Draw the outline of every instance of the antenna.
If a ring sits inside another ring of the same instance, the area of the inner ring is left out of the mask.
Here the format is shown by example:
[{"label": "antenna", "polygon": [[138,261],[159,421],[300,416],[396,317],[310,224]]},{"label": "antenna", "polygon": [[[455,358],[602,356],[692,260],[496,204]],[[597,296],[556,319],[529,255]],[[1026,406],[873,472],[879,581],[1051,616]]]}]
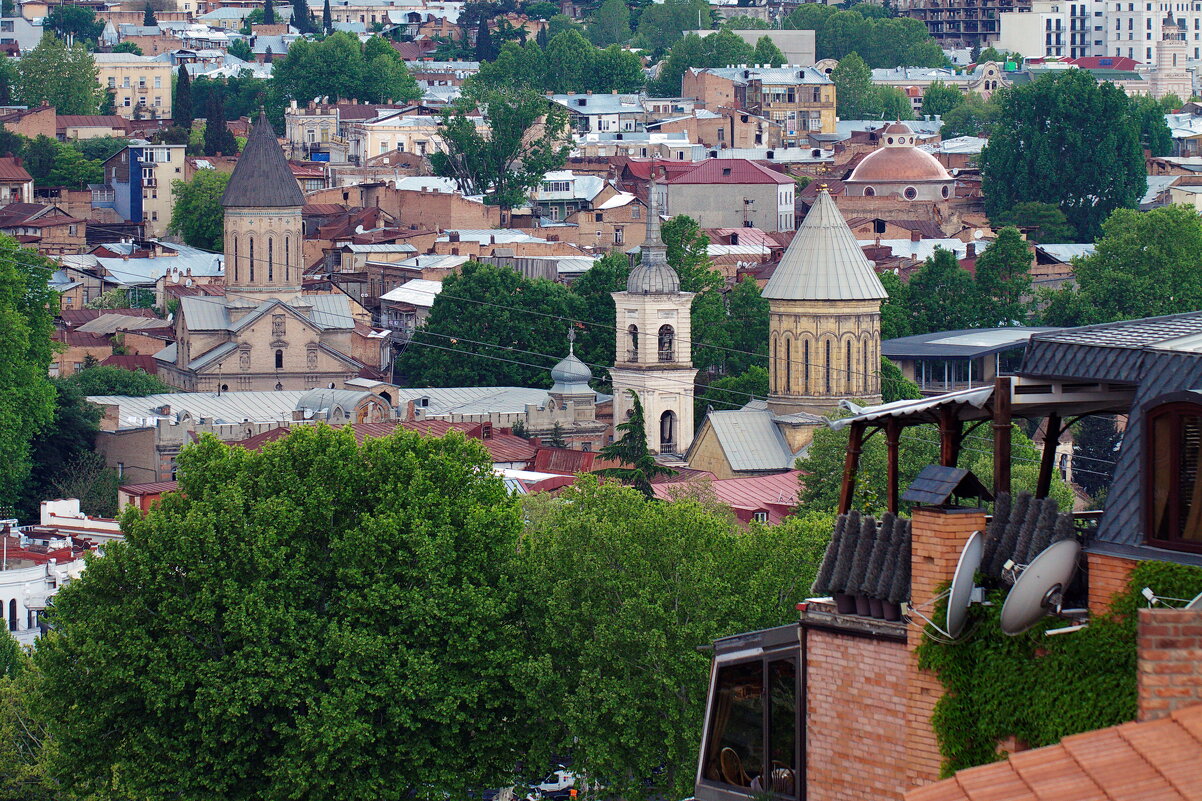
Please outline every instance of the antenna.
[{"label": "antenna", "polygon": [[1020,573],[1003,606],[1001,617],[1001,627],[1004,633],[1014,636],[1028,630],[1049,613],[1058,614],[1061,610],[1063,594],[1073,577],[1081,547],[1077,541],[1070,539],[1054,543],[1043,551]]},{"label": "antenna", "polygon": [[[1141,591],[1141,595],[1147,600],[1149,608],[1159,605],[1169,608],[1182,609],[1202,609],[1202,592],[1191,599],[1179,598],[1158,595],[1149,587],[1144,587]],[[1185,605],[1179,607],[1169,603],[1169,601]]]},{"label": "antenna", "polygon": [[963,632],[967,619],[968,607],[974,603],[982,603],[984,594],[983,590],[975,586],[974,577],[982,561],[984,550],[984,537],[982,531],[974,531],[966,542],[959,557],[950,588],[947,592],[932,599],[928,604],[932,604],[946,597],[947,603],[945,626],[941,627],[914,607],[909,608],[910,613],[925,621],[943,637],[951,641],[958,639]]}]

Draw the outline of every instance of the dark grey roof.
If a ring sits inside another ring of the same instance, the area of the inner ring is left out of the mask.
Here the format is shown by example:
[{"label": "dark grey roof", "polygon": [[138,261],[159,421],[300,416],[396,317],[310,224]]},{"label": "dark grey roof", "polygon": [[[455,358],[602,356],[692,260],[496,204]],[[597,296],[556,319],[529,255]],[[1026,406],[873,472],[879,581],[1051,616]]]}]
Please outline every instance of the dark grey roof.
[{"label": "dark grey roof", "polygon": [[935,465],[929,465],[923,468],[903,494],[901,499],[908,502],[934,506],[946,504],[955,497],[977,497],[987,500],[992,500],[992,495],[977,478],[967,469]]},{"label": "dark grey roof", "polygon": [[970,329],[936,332],[887,340],[882,342],[882,354],[891,358],[973,358],[1023,347],[1033,335],[1062,330],[1054,328],[1019,327]]},{"label": "dark grey roof", "polygon": [[261,113],[253,128],[243,151],[239,158],[221,201],[224,208],[238,207],[252,208],[297,207],[304,205],[304,197],[289,167],[273,130],[265,115]]}]

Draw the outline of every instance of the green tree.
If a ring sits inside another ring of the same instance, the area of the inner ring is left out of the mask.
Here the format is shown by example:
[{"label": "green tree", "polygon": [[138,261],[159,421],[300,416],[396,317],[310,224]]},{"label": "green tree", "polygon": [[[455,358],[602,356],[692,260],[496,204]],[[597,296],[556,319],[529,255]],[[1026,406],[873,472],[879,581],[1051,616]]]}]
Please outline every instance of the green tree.
[{"label": "green tree", "polygon": [[292,44],[285,57],[274,62],[271,84],[272,93],[283,102],[295,100],[303,103],[320,96],[376,102],[391,99],[402,103],[420,97],[421,93],[396,50],[380,37],[373,37],[362,47],[354,34],[340,31],[320,41],[298,41]]},{"label": "green tree", "polygon": [[306,0],[292,0],[292,7],[293,12],[289,23],[301,33],[308,33],[312,32],[312,23],[311,14]]},{"label": "green tree", "polygon": [[419,98],[422,93],[397,50],[380,36],[374,36],[364,44],[363,58],[365,62],[364,85],[361,98],[369,102],[405,102]]},{"label": "green tree", "polygon": [[226,123],[227,117],[224,105],[224,99],[221,93],[215,92],[209,95],[206,113],[206,124],[204,138],[204,149],[205,155],[235,155],[238,150],[236,142]]},{"label": "green tree", "polygon": [[492,60],[497,54],[492,34],[490,30],[489,20],[486,16],[481,16],[478,22],[475,43],[475,60],[482,63]]},{"label": "green tree", "polygon": [[229,180],[229,174],[213,170],[197,170],[189,182],[178,181],[172,182],[175,196],[170,227],[172,232],[179,234],[188,245],[218,252],[223,249],[223,213],[220,200]]},{"label": "green tree", "polygon": [[515,724],[519,693],[511,677],[523,657],[512,568],[521,518],[481,444],[455,434],[439,439],[403,432],[357,445],[351,430],[306,425],[254,453],[206,438],[179,455],[179,488],[145,516],[130,512],[121,520],[125,538],[56,595],[52,619],[58,633],[40,644],[35,659],[50,699],[84,683],[91,688],[86,708],[46,704],[46,721],[55,745],[55,774],[76,792],[141,798],[180,793],[232,799],[299,797],[467,797],[472,787],[497,786],[510,772],[522,732]]},{"label": "green tree", "polygon": [[1166,114],[1180,109],[1184,104],[1178,95],[1170,93],[1163,96],[1159,99],[1159,103]]},{"label": "green tree", "polygon": [[54,389],[47,378],[53,350],[51,338],[54,328],[54,309],[58,309],[58,298],[48,284],[52,268],[51,262],[33,251],[22,248],[12,238],[0,235],[0,329],[5,334],[0,337],[0,506],[10,507],[17,503],[31,470],[31,439],[54,419]]},{"label": "green tree", "polygon": [[999,50],[991,46],[981,51],[978,56],[975,63],[980,64],[988,62],[994,62],[1000,64],[1004,64],[1008,61],[1017,60],[1021,62],[1022,56],[1007,50]]},{"label": "green tree", "polygon": [[1066,70],[1002,92],[1002,112],[1007,124],[997,126],[981,156],[982,185],[988,214],[995,215],[1019,202],[1033,200],[1058,204],[1081,237],[1094,237],[1100,230],[1102,221],[1116,208],[1135,208],[1146,189],[1145,165],[1140,145],[1140,125],[1124,92],[1112,83],[1099,84],[1086,70]]},{"label": "green tree", "polygon": [[1169,155],[1172,150],[1172,136],[1165,119],[1166,108],[1156,99],[1146,95],[1131,97],[1132,113],[1139,127],[1141,145],[1155,157]]},{"label": "green tree", "polygon": [[481,63],[479,72],[469,80],[469,85],[477,85],[486,88],[530,89],[540,93],[549,90],[550,82],[543,51],[536,43],[528,42],[523,46],[513,42],[505,42],[495,60]]},{"label": "green tree", "polygon": [[747,372],[754,366],[767,367],[769,332],[769,301],[762,297],[757,283],[750,276],[746,276],[734,286],[727,296],[727,309],[728,315],[726,323],[729,345],[732,351],[726,353],[725,366],[727,372],[733,375]]},{"label": "green tree", "polygon": [[613,44],[623,44],[631,38],[630,17],[630,12],[624,0],[604,0],[598,9],[588,29],[588,37],[596,46],[603,47]]},{"label": "green tree", "polygon": [[537,0],[534,2],[528,2],[524,4],[522,11],[529,19],[548,20],[555,15],[560,13],[560,5],[546,0]]},{"label": "green tree", "polygon": [[527,525],[522,539],[521,558],[528,635],[539,658],[530,671],[528,694],[544,722],[535,732],[541,739],[526,761],[544,765],[552,754],[573,753],[575,769],[596,777],[614,797],[634,799],[685,797],[692,789],[703,722],[711,658],[696,648],[720,636],[789,623],[811,585],[834,523],[830,516],[805,515],[774,526],[734,527],[728,510],[693,499],[651,503],[632,489],[584,478],[555,499],[531,495],[523,502]]},{"label": "green tree", "polygon": [[637,28],[638,39],[642,46],[653,51],[662,52],[673,46],[681,37],[684,31],[713,28],[711,12],[708,4],[701,0],[667,0],[648,6],[641,12]]},{"label": "green tree", "polygon": [[[99,85],[94,61],[81,42],[77,41],[72,47],[67,47],[63,40],[54,35],[44,35],[37,46],[23,56],[18,63],[17,95],[22,103],[29,106],[37,106],[46,103],[56,107],[57,113],[64,115],[81,115],[96,114],[106,92]],[[55,9],[72,9],[76,6],[55,6]]]},{"label": "green tree", "polygon": [[1116,424],[1116,418],[1112,415],[1090,415],[1081,419],[1073,428],[1073,481],[1093,499],[1095,508],[1100,508],[1112,482],[1122,438],[1122,432]]},{"label": "green tree", "polygon": [[144,54],[140,46],[133,42],[129,41],[122,41],[112,48],[112,53],[126,53],[139,56],[145,55]]},{"label": "green tree", "polygon": [[917,19],[895,17],[877,12],[878,8],[862,3],[851,9],[843,10],[833,5],[802,4],[783,21],[784,28],[815,30],[816,57],[842,60],[854,51],[872,68],[892,68],[902,66],[948,67],[947,59],[938,43],[931,37],[923,23]]},{"label": "green tree", "polygon": [[228,48],[228,54],[246,62],[253,62],[255,58],[250,46],[245,39],[235,39],[230,44]]},{"label": "green tree", "polygon": [[886,357],[881,356],[880,378],[883,404],[901,400],[911,400],[923,398],[921,390],[915,382],[905,377],[900,368],[893,362]]},{"label": "green tree", "polygon": [[43,27],[52,31],[58,37],[64,39],[71,37],[80,43],[90,42],[95,45],[104,28],[104,23],[96,18],[95,10],[85,6],[66,4],[52,6],[48,15],[44,18]]},{"label": "green tree", "polygon": [[745,372],[715,380],[695,396],[695,426],[699,429],[709,409],[716,411],[739,410],[754,398],[767,398],[770,387],[768,371],[764,367],[752,365]]},{"label": "green tree", "polygon": [[101,408],[87,401],[87,394],[105,394],[87,392],[72,379],[99,367],[89,367],[67,378],[52,379],[56,398],[52,420],[31,439],[30,446],[31,469],[17,512],[23,520],[38,521],[41,501],[57,494],[55,490],[56,483],[69,464],[92,453],[102,414]]},{"label": "green tree", "polygon": [[723,29],[735,31],[748,30],[770,30],[773,26],[765,20],[760,19],[743,15],[737,15],[726,19],[720,26]]},{"label": "green tree", "polygon": [[632,410],[626,420],[616,426],[616,430],[622,432],[622,436],[601,449],[600,454],[603,459],[619,462],[622,466],[605,468],[595,471],[597,475],[617,479],[637,490],[649,499],[655,498],[651,483],[655,477],[673,475],[675,471],[656,462],[648,447],[644,413],[640,399],[634,390],[627,389],[632,401]]},{"label": "green tree", "polygon": [[729,30],[723,30],[715,34],[702,37],[692,33],[685,36],[674,45],[667,59],[661,64],[658,78],[648,87],[649,92],[663,96],[677,96],[682,90],[682,77],[688,68],[724,67],[732,64],[751,63],[755,57],[754,48]]},{"label": "green tree", "polygon": [[996,95],[988,101],[973,92],[962,97],[962,101],[943,114],[942,120],[941,137],[947,139],[963,136],[976,136],[989,138],[995,126],[999,124],[1002,118],[1002,111]]},{"label": "green tree", "polygon": [[272,25],[276,24],[276,16],[273,3],[273,0],[265,0],[263,8],[263,24],[268,25]]},{"label": "green tree", "polygon": [[[432,154],[431,161],[436,174],[454,178],[465,194],[484,194],[486,203],[511,208],[525,202],[527,193],[539,184],[546,172],[562,167],[568,155],[568,121],[566,109],[529,90],[474,88],[457,100],[443,113],[439,129],[448,150]],[[484,109],[488,124],[484,130],[478,128],[474,118],[478,109]]]},{"label": "green tree", "polygon": [[908,96],[901,90],[895,87],[877,86],[878,104],[881,110],[881,119],[892,120],[910,120],[914,118],[912,104]]},{"label": "green tree", "polygon": [[661,236],[666,248],[666,258],[680,278],[682,292],[700,292],[710,289],[721,289],[724,284],[724,278],[713,266],[709,259],[708,252],[709,239],[702,231],[697,221],[686,215],[677,215],[661,225]]},{"label": "green tree", "polygon": [[923,92],[922,111],[923,115],[944,115],[963,102],[965,95],[957,88],[937,80],[927,87]]},{"label": "green tree", "polygon": [[59,145],[55,140],[44,135],[40,135],[28,143],[24,156],[26,169],[37,185],[46,185],[58,153]]},{"label": "green tree", "polygon": [[881,339],[886,340],[909,336],[914,334],[909,303],[909,288],[896,273],[889,269],[877,274],[888,295],[888,299],[881,305]]},{"label": "green tree", "polygon": [[147,2],[144,8],[144,12],[142,24],[145,27],[154,27],[158,25],[154,10],[151,4]]},{"label": "green tree", "polygon": [[[547,43],[549,43],[550,39],[562,32],[568,30],[583,31],[583,26],[563,14],[554,14],[548,21],[546,32]],[[544,46],[540,42],[540,46]]]},{"label": "green tree", "polygon": [[1032,311],[1030,268],[1034,258],[1030,248],[1016,228],[1007,226],[1001,230],[995,240],[976,259],[975,281],[980,304],[979,321],[984,327],[1027,325]]},{"label": "green tree", "polygon": [[765,35],[759,38],[756,43],[753,57],[754,63],[772,66],[781,66],[787,62],[784,55],[771,38]]},{"label": "green tree", "polygon": [[11,105],[16,94],[18,79],[18,72],[12,59],[0,59],[0,105]]},{"label": "green tree", "polygon": [[531,280],[506,267],[467,262],[460,272],[447,277],[424,325],[416,333],[396,364],[410,386],[507,386],[550,387],[550,369],[567,351],[565,332],[570,320],[581,320],[582,299],[563,286],[544,280]]},{"label": "green tree", "polygon": [[581,299],[580,318],[583,322],[576,344],[576,352],[585,363],[597,365],[612,365],[615,361],[616,335],[616,309],[611,293],[625,290],[630,269],[624,254],[613,252],[596,261],[592,267],[570,285],[570,291]]},{"label": "green tree", "polygon": [[177,391],[156,377],[141,370],[128,370],[116,367],[98,365],[83,369],[60,381],[59,385],[75,389],[87,396],[94,395],[114,395],[139,397]]},{"label": "green tree", "polygon": [[88,159],[76,148],[62,143],[58,148],[53,167],[46,180],[47,185],[65,187],[73,189],[85,189],[90,183],[101,183],[103,179],[103,167],[101,161]]},{"label": "green tree", "polygon": [[1052,204],[1035,201],[1027,201],[1016,204],[1011,208],[1004,210],[990,221],[996,227],[1013,226],[1024,232],[1029,240],[1039,243],[1062,243],[1075,242],[1078,238],[1060,208]]},{"label": "green tree", "polygon": [[565,31],[552,38],[545,52],[546,64],[550,82],[550,90],[559,93],[581,92],[585,90],[592,67],[592,63],[596,49],[577,31]]},{"label": "green tree", "polygon": [[622,93],[635,93],[642,89],[645,81],[641,60],[638,55],[627,50],[616,43],[606,48],[595,52],[586,85],[587,89],[596,93],[608,93],[616,91]]},{"label": "green tree", "polygon": [[979,317],[980,303],[972,275],[960,266],[954,251],[938,248],[913,275],[907,287],[908,309],[911,320],[911,334],[917,334],[976,327]]},{"label": "green tree", "polygon": [[1075,285],[1050,294],[1051,305],[1042,313],[1045,323],[1051,325],[1083,325],[1192,311],[1202,308],[1202,221],[1191,207],[1172,205],[1145,212],[1119,209],[1105,222],[1094,253],[1074,263]]},{"label": "green tree", "polygon": [[881,117],[880,96],[872,82],[871,71],[862,58],[854,51],[843,58],[829,76],[836,87],[837,111],[839,116],[844,119],[877,119]]},{"label": "green tree", "polygon": [[184,63],[179,66],[175,86],[172,106],[174,124],[186,130],[190,130],[192,126],[194,115],[192,96],[191,79]]},{"label": "green tree", "polygon": [[325,35],[328,36],[333,33],[333,23],[332,12],[330,6],[330,0],[324,0],[322,20],[322,28]]}]

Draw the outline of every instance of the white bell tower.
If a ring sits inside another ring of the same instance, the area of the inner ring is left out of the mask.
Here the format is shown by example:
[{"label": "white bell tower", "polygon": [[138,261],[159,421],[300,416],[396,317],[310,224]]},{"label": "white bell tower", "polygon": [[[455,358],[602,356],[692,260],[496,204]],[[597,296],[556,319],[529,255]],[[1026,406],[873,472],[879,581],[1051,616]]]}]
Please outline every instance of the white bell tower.
[{"label": "white bell tower", "polygon": [[693,394],[696,371],[691,362],[691,304],[694,293],[680,291],[680,278],[667,261],[666,247],[662,241],[656,198],[657,188],[653,173],[649,189],[649,203],[645,240],[641,248],[641,262],[630,273],[626,291],[612,293],[616,307],[616,365],[610,370],[614,394],[614,426],[626,422],[633,406],[627,390],[634,390],[643,408],[649,450],[661,454],[685,454],[692,440],[694,427]]}]

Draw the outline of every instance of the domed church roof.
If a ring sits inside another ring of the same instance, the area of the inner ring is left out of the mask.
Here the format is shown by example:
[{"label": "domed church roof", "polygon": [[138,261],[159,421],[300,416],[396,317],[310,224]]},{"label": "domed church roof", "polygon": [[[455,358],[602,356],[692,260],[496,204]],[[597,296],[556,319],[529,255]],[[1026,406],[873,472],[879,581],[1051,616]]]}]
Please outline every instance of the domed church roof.
[{"label": "domed church roof", "polygon": [[899,122],[886,126],[882,133],[884,139],[881,146],[861,161],[846,182],[868,182],[881,183],[946,182],[954,180],[936,157],[914,146],[916,138],[909,126]]},{"label": "domed church roof", "polygon": [[678,274],[667,262],[666,247],[662,240],[659,213],[656,202],[656,183],[653,177],[649,185],[646,231],[639,264],[629,274],[626,292],[634,294],[674,294],[680,292],[680,280]]},{"label": "domed church roof", "polygon": [[551,375],[554,383],[549,392],[566,395],[589,394],[593,392],[588,383],[592,376],[591,370],[579,358],[574,355],[574,346],[570,344],[570,354],[552,368]]}]

